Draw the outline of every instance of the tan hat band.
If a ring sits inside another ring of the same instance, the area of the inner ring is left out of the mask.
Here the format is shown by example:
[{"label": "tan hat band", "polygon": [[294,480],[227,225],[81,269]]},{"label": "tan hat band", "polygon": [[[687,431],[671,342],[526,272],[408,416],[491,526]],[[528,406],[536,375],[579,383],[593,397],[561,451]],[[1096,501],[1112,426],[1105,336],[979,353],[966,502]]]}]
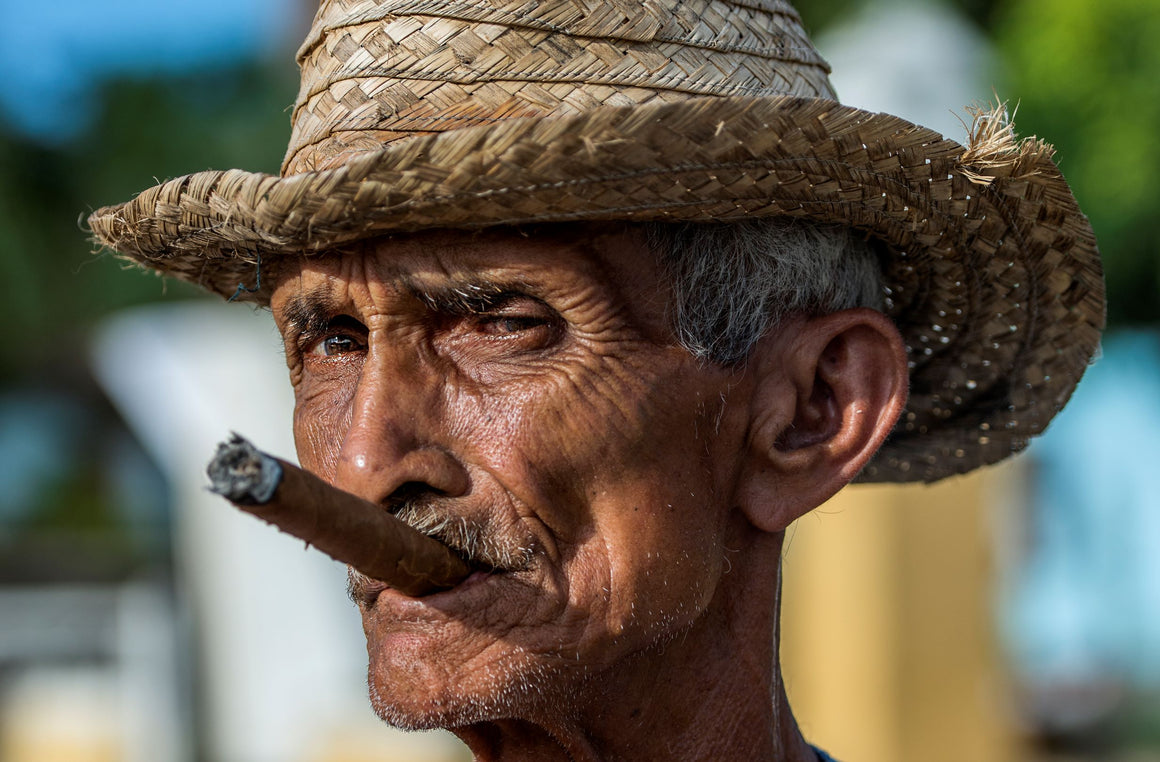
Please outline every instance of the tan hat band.
[{"label": "tan hat band", "polygon": [[472,72],[449,67],[418,70],[399,68],[369,68],[332,80],[325,89],[313,92],[309,96],[312,100],[327,91],[347,91],[365,80],[381,78],[405,82],[426,82],[466,85],[489,83],[560,83],[645,88],[653,90],[664,90],[692,95],[731,95],[748,96],[803,95],[792,88],[793,83],[784,80],[778,87],[755,80],[748,82],[726,81],[690,81],[687,73],[676,66],[671,71],[661,72],[649,71],[638,61],[635,65],[631,63],[607,74],[591,75],[580,69],[560,71],[547,64],[536,70],[513,68]]},{"label": "tan hat band", "polygon": [[[660,75],[636,70],[577,82],[546,69],[541,72],[499,72],[487,83],[461,76],[444,82],[434,78],[440,72],[412,72],[370,71],[363,77],[336,81],[326,90],[313,95],[298,123],[302,137],[315,136],[316,141],[295,146],[295,154],[288,158],[286,175],[308,167],[291,168],[304,162],[295,155],[334,138],[336,133],[371,130],[405,133],[437,131],[484,124],[508,118],[556,113],[580,113],[596,103],[612,105],[640,105],[656,98],[667,101],[666,92],[681,98],[702,95],[772,96],[789,89],[730,82],[701,82],[690,88],[687,76],[680,70]],[[447,103],[445,111],[437,111],[431,106],[440,99]],[[332,150],[320,151],[329,161],[336,153]],[[325,164],[316,160],[308,168],[317,169]],[[418,79],[402,79],[403,73],[418,75]]]}]

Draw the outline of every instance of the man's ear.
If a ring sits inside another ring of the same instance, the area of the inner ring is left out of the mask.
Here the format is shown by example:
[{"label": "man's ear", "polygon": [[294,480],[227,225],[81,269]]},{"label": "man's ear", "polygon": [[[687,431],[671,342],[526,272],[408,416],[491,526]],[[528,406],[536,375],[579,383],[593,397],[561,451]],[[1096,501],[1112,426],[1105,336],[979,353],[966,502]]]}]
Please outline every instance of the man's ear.
[{"label": "man's ear", "polygon": [[871,309],[851,309],[819,317],[800,317],[784,321],[759,343],[750,358],[749,371],[756,374],[751,402],[746,469],[741,482],[740,504],[750,522],[764,531],[778,531],[822,503],[853,479],[885,440],[905,406],[909,379],[904,343],[891,319]]}]

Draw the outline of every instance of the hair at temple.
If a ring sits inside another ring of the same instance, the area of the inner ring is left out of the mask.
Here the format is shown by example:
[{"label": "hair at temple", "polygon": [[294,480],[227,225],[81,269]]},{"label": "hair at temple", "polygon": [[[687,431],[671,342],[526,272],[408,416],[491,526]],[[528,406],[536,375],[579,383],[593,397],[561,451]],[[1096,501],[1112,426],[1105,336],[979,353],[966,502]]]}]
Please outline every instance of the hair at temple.
[{"label": "hair at temple", "polygon": [[681,343],[698,358],[726,365],[742,362],[759,339],[786,316],[798,313],[820,315],[858,306],[882,310],[884,295],[878,243],[849,228],[786,218],[771,218],[741,223],[649,223],[644,226],[649,244],[669,273],[674,293],[674,324]]}]

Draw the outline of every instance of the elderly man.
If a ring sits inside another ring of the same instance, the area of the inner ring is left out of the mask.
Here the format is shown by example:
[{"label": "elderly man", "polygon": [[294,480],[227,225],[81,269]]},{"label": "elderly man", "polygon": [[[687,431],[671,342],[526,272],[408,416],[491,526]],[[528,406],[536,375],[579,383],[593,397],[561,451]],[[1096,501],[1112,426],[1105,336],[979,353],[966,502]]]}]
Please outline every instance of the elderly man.
[{"label": "elderly man", "polygon": [[930,481],[996,461],[1021,448],[1065,403],[1096,347],[1103,314],[1101,271],[1092,233],[1041,142],[1018,142],[999,114],[979,113],[967,148],[899,119],[841,106],[794,10],[779,0],[474,0],[325,0],[299,57],[304,75],[283,175],[210,171],[170,181],[90,218],[97,239],[135,262],[223,294],[269,305],[283,337],[297,401],[294,428],[302,465],[441,540],[480,570],[449,590],[416,598],[356,573],[351,586],[368,638],[371,703],[386,721],[405,728],[451,727],[481,759],[816,760],[790,714],[778,667],[779,560],[785,528],[851,481]]}]

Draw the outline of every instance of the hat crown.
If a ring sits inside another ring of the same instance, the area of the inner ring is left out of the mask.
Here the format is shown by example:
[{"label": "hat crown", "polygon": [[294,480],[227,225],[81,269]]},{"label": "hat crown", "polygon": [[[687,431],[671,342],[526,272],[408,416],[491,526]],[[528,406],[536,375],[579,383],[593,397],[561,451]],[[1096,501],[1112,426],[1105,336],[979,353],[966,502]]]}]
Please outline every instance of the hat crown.
[{"label": "hat crown", "polygon": [[336,166],[358,153],[380,150],[387,144],[409,136],[486,124],[517,117],[574,114],[605,105],[624,106],[710,95],[794,95],[836,100],[828,79],[829,68],[809,40],[793,7],[779,0],[324,0],[298,56],[303,78],[294,111],[292,135],[282,170],[283,176]]}]

